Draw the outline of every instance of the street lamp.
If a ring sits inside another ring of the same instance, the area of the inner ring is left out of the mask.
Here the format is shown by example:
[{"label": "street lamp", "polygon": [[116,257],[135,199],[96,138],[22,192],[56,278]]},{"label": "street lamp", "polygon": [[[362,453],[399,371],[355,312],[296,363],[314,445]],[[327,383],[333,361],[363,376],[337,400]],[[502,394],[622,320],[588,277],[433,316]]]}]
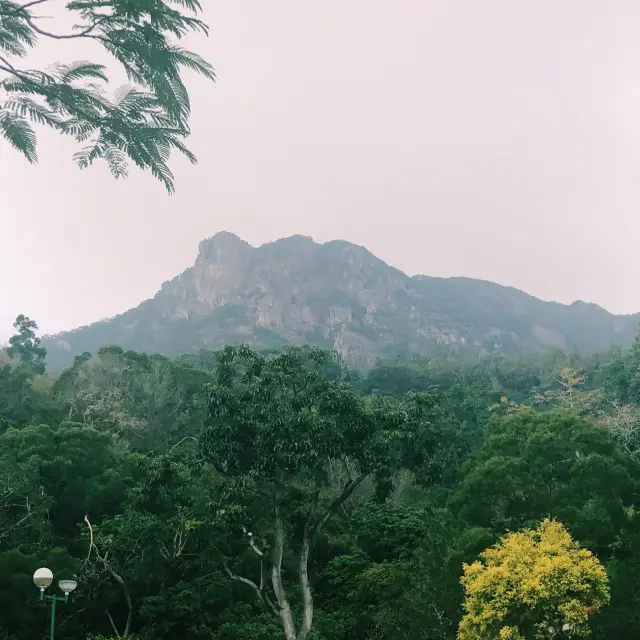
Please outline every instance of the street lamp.
[{"label": "street lamp", "polygon": [[46,595],[45,590],[53,583],[53,573],[47,568],[40,568],[33,574],[33,581],[36,587],[40,589],[40,601],[51,600],[51,617],[50,640],[54,640],[55,630],[55,619],[56,603],[59,601],[67,603],[69,599],[69,594],[75,590],[77,586],[77,582],[72,580],[59,580],[58,585],[64,596],[50,595]]}]

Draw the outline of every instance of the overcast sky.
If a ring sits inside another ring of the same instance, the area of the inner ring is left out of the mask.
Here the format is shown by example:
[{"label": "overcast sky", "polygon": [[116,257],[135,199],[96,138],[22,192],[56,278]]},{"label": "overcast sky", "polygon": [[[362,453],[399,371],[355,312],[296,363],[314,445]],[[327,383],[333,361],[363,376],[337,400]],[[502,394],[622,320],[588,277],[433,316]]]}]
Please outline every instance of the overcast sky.
[{"label": "overcast sky", "polygon": [[[104,165],[80,172],[71,161],[74,145],[49,133],[40,136],[40,164],[33,168],[0,141],[0,339],[10,335],[12,319],[21,312],[33,317],[45,333],[69,329],[124,311],[154,294],[161,284],[194,263],[199,241],[221,230],[230,230],[255,245],[299,232],[320,241],[340,238],[364,245],[387,262],[411,274],[477,277],[515,286],[546,300],[589,300],[616,312],[640,311],[640,4],[633,0],[203,0],[212,37],[188,43],[216,66],[219,82],[190,81],[193,109],[191,146],[200,160],[196,167],[176,161],[177,194],[171,198],[151,177],[134,171],[127,181],[113,181]],[[95,55],[84,43],[59,41],[37,51],[40,61],[83,59]]]}]

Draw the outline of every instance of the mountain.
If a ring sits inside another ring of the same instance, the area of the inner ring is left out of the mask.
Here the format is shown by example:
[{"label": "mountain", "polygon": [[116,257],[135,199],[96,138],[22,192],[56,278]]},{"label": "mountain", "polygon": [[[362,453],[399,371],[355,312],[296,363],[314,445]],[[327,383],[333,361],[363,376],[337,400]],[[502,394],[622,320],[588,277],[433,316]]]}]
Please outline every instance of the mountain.
[{"label": "mountain", "polygon": [[631,343],[640,315],[616,316],[597,306],[579,301],[569,305],[543,301],[514,288],[468,278],[411,277],[383,262],[365,248],[340,240],[319,244],[307,237],[292,236],[255,248],[231,233],[222,232],[200,243],[196,264],[172,280],[163,284],[157,295],[119,316],[43,339],[51,370],[60,370],[84,351],[94,352],[104,345],[118,345],[126,349],[175,356],[230,344],[248,343],[258,348],[272,348],[287,344],[310,344],[335,349],[356,367],[371,364],[376,358],[419,353],[425,355],[448,350],[488,353],[522,354],[552,349],[596,351]]}]

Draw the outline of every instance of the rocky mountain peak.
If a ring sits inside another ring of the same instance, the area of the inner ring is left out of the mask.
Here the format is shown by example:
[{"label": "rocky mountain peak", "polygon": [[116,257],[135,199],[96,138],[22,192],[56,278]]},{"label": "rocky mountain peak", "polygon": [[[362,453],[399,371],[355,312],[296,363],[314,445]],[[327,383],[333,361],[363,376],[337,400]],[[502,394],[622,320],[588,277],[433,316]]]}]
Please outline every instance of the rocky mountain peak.
[{"label": "rocky mountain peak", "polygon": [[252,250],[251,245],[234,234],[226,231],[222,231],[217,233],[213,236],[200,242],[199,249],[198,258],[202,260],[216,262],[223,262],[226,258],[239,255],[242,257],[248,252]]},{"label": "rocky mountain peak", "polygon": [[44,342],[55,368],[72,361],[74,355],[110,344],[135,350],[174,355],[246,342],[257,348],[271,348],[287,344],[311,344],[335,350],[353,365],[370,365],[378,357],[470,350],[476,353],[518,354],[555,348],[599,351],[615,344],[630,344],[639,317],[615,316],[598,307],[582,303],[567,305],[542,301],[514,288],[468,278],[410,277],[387,264],[365,248],[340,239],[320,244],[300,234],[255,247],[225,230],[201,242],[195,264],[162,287],[155,297],[115,318],[54,337]]}]

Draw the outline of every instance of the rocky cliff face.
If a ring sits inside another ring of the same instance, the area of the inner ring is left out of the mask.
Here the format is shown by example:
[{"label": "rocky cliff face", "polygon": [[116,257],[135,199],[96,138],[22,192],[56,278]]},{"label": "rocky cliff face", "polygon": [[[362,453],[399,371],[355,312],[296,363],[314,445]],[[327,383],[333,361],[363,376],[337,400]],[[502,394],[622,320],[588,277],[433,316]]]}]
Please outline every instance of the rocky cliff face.
[{"label": "rocky cliff face", "polygon": [[362,247],[339,240],[317,245],[310,237],[294,236],[255,248],[231,233],[223,232],[200,243],[198,256],[193,267],[163,285],[154,298],[115,318],[45,339],[51,367],[57,369],[71,362],[74,355],[112,344],[135,350],[173,355],[245,342],[261,349],[287,344],[311,344],[335,349],[353,365],[366,366],[379,357],[416,353],[428,355],[440,350],[472,350],[476,352],[526,353],[550,348],[596,350],[630,342],[640,316],[615,316],[594,305],[575,303],[571,305],[544,302],[516,289],[467,278],[410,277],[384,263]]}]

